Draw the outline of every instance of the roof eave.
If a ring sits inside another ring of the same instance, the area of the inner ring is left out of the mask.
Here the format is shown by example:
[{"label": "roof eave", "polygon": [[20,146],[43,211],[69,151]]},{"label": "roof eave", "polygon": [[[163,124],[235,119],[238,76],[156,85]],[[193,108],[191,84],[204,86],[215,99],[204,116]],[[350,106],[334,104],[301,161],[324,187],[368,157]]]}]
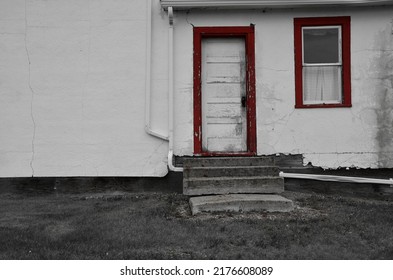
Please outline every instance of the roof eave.
[{"label": "roof eave", "polygon": [[291,8],[314,7],[339,6],[370,6],[393,5],[393,0],[318,0],[314,1],[308,0],[258,0],[246,0],[242,1],[236,0],[218,0],[214,1],[208,0],[160,0],[161,5],[164,9],[171,7],[176,10],[189,9],[225,8],[247,9],[254,8]]}]

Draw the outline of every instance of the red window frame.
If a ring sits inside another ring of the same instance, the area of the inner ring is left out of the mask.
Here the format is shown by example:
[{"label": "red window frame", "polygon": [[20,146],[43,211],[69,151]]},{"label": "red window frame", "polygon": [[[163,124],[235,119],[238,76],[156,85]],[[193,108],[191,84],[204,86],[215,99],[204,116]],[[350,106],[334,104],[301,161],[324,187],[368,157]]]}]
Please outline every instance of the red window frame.
[{"label": "red window frame", "polygon": [[[347,107],[351,107],[351,86],[350,37],[350,16],[344,16],[342,17],[327,17],[305,18],[294,18],[294,36],[295,58],[295,93],[296,99],[295,108],[324,108]],[[341,34],[342,72],[342,102],[337,104],[303,104],[303,44],[302,37],[302,27],[309,27],[332,26],[330,25],[341,26]]]},{"label": "red window frame", "polygon": [[[255,155],[257,150],[256,139],[256,111],[255,88],[255,44],[254,25],[248,26],[235,26],[213,27],[194,27],[193,32],[193,45],[194,49],[193,60],[193,74],[194,90],[193,94],[194,106],[194,155],[211,156],[251,156]],[[227,153],[215,153],[203,151],[202,146],[202,120],[201,89],[201,69],[202,63],[201,59],[202,55],[202,38],[215,38],[219,37],[240,37],[245,39],[245,44],[247,61],[246,72],[247,108],[247,152]]]}]

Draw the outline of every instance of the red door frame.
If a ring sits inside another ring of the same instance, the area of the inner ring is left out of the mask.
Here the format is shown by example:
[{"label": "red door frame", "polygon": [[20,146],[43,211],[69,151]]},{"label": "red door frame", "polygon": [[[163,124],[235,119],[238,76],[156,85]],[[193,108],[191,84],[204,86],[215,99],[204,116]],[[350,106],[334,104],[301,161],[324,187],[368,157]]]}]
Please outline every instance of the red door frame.
[{"label": "red door frame", "polygon": [[[193,96],[194,102],[194,155],[209,156],[251,156],[256,155],[256,118],[255,75],[255,46],[254,25],[249,26],[237,26],[233,27],[229,26],[223,27],[194,27],[194,34],[193,38],[194,42],[193,71],[194,92]],[[236,152],[232,153],[228,152],[223,153],[219,152],[207,152],[202,150],[202,126],[201,85],[201,68],[202,64],[201,57],[202,47],[201,43],[203,38],[216,38],[219,37],[240,37],[245,39],[245,46],[247,66],[246,67],[246,93],[247,97],[246,106],[247,110],[246,114],[247,118],[247,152]]]}]

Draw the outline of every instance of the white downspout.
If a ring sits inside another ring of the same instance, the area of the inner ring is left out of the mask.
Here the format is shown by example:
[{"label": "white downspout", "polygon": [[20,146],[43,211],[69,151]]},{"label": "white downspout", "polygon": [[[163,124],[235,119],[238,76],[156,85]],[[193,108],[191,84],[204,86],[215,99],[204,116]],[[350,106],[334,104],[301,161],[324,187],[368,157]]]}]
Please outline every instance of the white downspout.
[{"label": "white downspout", "polygon": [[169,142],[168,163],[168,167],[170,171],[183,172],[183,168],[177,167],[173,165],[174,129],[174,59],[173,52],[174,54],[173,39],[173,33],[174,29],[173,22],[173,7],[168,7],[169,28],[168,35],[168,47],[169,51],[168,56],[168,72],[169,76],[168,87],[168,101],[169,121],[168,125],[169,131]]},{"label": "white downspout", "polygon": [[281,172],[280,171],[279,176],[283,178],[305,179],[317,180],[322,181],[346,182],[353,183],[362,183],[379,184],[383,184],[390,185],[390,187],[393,187],[393,178],[387,179],[377,179],[373,178],[355,177],[343,176],[329,175],[307,174],[291,173],[287,173]]},{"label": "white downspout", "polygon": [[152,35],[152,0],[147,0],[147,17],[146,40],[146,63],[145,72],[146,70],[145,77],[146,77],[145,82],[145,129],[146,133],[161,139],[168,141],[169,137],[158,132],[151,130],[151,117],[150,119],[151,112],[151,57]]}]

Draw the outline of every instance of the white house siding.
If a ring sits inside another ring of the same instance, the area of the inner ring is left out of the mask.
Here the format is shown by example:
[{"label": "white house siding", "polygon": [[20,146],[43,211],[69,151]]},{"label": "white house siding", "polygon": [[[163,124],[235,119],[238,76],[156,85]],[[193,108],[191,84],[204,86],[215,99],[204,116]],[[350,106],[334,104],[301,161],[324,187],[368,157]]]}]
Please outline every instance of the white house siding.
[{"label": "white house siding", "polygon": [[[257,153],[260,155],[282,153],[287,154],[304,154],[304,165],[309,163],[326,168],[350,167],[369,168],[393,167],[393,48],[392,22],[393,7],[324,8],[322,9],[268,10],[239,11],[225,10],[175,12],[174,22],[175,30],[175,155],[193,155],[193,102],[192,98],[193,84],[192,60],[193,50],[192,38],[193,26],[230,26],[255,24],[257,120]],[[317,17],[320,16],[351,16],[352,108],[295,109],[294,46],[293,19],[297,17]]]},{"label": "white house siding", "polygon": [[[166,158],[168,150],[167,142],[150,136],[144,132],[145,78],[147,12],[147,0],[1,0],[0,5],[0,177],[59,176],[162,176],[167,173]],[[163,81],[162,72],[166,61],[155,60],[155,66],[153,88],[161,88]],[[167,122],[167,116],[152,115],[153,128]],[[167,110],[166,105],[159,107],[155,102],[153,110],[162,113]],[[156,18],[164,22],[161,30],[166,30],[164,20],[157,16],[161,12],[156,5]],[[154,57],[161,56],[161,50],[155,49]],[[163,99],[168,94],[164,90]]]},{"label": "white house siding", "polygon": [[[0,177],[61,176],[164,176],[167,172],[168,142],[147,134],[144,129],[146,67],[147,4],[147,0],[1,0],[0,5]],[[368,7],[348,8],[341,9],[267,10],[237,11],[233,10],[175,11],[174,22],[174,102],[174,154],[180,156],[193,154],[193,26],[227,26],[255,24],[256,41],[257,151],[259,155],[280,153],[304,155],[304,163],[329,168],[353,166],[363,168],[393,167],[393,86],[392,23],[393,7]],[[293,17],[351,16],[352,108],[320,109],[295,109]],[[168,18],[157,0],[153,0],[152,24],[151,79],[151,129],[161,134],[168,134]]]}]

